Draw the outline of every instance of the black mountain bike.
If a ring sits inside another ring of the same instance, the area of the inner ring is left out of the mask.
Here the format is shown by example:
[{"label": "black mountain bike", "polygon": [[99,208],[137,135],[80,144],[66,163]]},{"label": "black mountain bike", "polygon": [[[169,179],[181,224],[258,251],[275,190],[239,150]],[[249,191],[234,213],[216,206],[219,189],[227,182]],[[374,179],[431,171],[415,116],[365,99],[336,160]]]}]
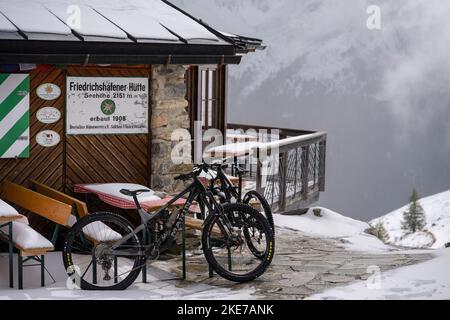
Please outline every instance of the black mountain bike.
[{"label": "black mountain bike", "polygon": [[[228,203],[242,203],[246,205],[256,204],[262,210],[261,213],[267,220],[272,230],[272,234],[275,235],[274,221],[271,208],[264,196],[255,190],[250,190],[242,198],[242,175],[246,172],[237,166],[236,166],[234,171],[238,174],[239,181],[238,185],[234,185],[225,173],[224,171],[229,165],[222,163],[216,163],[211,165],[212,171],[207,171],[210,178],[208,189],[219,199],[220,203],[224,205]],[[262,259],[264,258],[264,252],[259,249],[257,243],[252,244],[253,234],[258,231],[251,228],[247,228],[242,230],[246,239],[249,249],[257,258]]]},{"label": "black mountain bike", "polygon": [[211,177],[208,189],[213,192],[213,194],[217,196],[219,200],[222,204],[235,202],[240,203],[249,204],[256,203],[261,208],[263,213],[268,221],[274,233],[275,233],[273,214],[270,206],[265,197],[255,190],[249,190],[242,198],[242,175],[246,172],[237,166],[235,166],[234,172],[236,172],[239,180],[238,185],[233,184],[224,171],[228,166],[228,164],[220,163],[215,163],[210,165],[213,172],[209,171],[208,173]]},{"label": "black mountain bike", "polygon": [[[137,199],[137,195],[148,190],[121,190],[122,194],[133,197],[142,223],[136,228],[125,218],[115,213],[101,212],[88,215],[78,221],[68,232],[63,249],[63,262],[70,278],[83,289],[92,290],[123,290],[130,286],[136,279],[147,260],[155,260],[168,244],[172,244],[192,203],[196,201],[208,209],[209,214],[204,223],[202,234],[202,245],[205,258],[215,272],[226,279],[237,282],[245,282],[253,280],[263,274],[270,264],[274,255],[275,243],[272,229],[265,218],[257,211],[248,205],[235,203],[222,205],[216,201],[213,194],[203,186],[198,177],[202,171],[207,172],[211,167],[206,164],[195,166],[192,173],[178,176],[174,179],[185,181],[192,180],[191,184],[162,208],[154,213],[149,213],[142,209]],[[168,208],[176,201],[186,195],[187,199],[182,209],[169,212]],[[263,256],[256,257],[248,246],[256,246]],[[251,240],[243,233],[252,229]]]}]

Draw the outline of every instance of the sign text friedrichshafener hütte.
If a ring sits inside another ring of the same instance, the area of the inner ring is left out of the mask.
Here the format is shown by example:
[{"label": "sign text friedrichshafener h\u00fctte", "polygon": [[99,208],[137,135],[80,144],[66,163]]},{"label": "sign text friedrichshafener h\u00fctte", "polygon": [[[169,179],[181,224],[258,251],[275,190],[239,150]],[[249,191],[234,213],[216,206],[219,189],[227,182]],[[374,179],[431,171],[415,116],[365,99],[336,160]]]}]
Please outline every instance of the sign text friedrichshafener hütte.
[{"label": "sign text friedrichshafener h\u00fctte", "polygon": [[67,77],[67,125],[66,130],[67,134],[77,135],[90,134],[143,134],[148,133],[148,78],[144,78],[110,77],[106,78],[98,77]]}]

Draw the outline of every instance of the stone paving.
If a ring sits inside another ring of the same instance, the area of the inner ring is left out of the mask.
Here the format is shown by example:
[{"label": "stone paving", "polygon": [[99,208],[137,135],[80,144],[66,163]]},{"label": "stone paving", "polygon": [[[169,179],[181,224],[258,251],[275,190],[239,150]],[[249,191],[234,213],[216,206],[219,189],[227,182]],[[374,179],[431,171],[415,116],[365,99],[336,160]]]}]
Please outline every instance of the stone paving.
[{"label": "stone paving", "polygon": [[[394,252],[380,253],[370,253],[351,251],[346,250],[339,240],[310,237],[299,232],[283,229],[277,229],[276,255],[269,269],[262,277],[248,284],[236,284],[223,279],[217,275],[212,278],[208,277],[207,265],[201,251],[191,254],[188,258],[188,282],[179,282],[179,286],[187,286],[196,283],[201,283],[235,290],[247,288],[255,288],[254,298],[273,299],[300,299],[336,286],[341,286],[357,280],[366,280],[370,275],[367,268],[374,265],[379,267],[381,272],[392,269],[421,262],[431,258],[431,254],[421,253]],[[181,263],[172,260],[166,267],[167,271],[181,273]]]}]

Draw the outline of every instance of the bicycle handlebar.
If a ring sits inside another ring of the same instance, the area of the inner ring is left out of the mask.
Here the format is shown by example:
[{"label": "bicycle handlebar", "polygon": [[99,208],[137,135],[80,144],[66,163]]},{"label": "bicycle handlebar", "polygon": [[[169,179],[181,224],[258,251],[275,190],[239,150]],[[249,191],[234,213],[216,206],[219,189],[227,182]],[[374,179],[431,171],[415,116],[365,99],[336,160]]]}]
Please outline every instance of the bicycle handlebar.
[{"label": "bicycle handlebar", "polygon": [[179,176],[174,177],[175,180],[181,180],[183,181],[191,179],[195,177],[198,177],[202,171],[203,171],[207,172],[206,163],[201,164],[203,165],[194,165],[193,170],[191,173],[178,175]]},{"label": "bicycle handlebar", "polygon": [[194,165],[193,170],[191,173],[178,175],[179,176],[174,177],[175,180],[181,180],[183,181],[197,177],[201,174],[202,171],[206,173],[211,169],[213,170],[224,169],[228,168],[228,164],[220,163],[209,164],[205,162],[201,163],[203,164]]}]

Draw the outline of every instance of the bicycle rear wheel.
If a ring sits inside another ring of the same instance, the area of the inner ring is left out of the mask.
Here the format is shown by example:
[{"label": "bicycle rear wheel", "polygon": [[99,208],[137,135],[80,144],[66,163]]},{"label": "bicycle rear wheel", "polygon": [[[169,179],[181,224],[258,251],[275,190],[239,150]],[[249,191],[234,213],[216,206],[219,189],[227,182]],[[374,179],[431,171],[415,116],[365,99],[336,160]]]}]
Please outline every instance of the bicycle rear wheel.
[{"label": "bicycle rear wheel", "polygon": [[[205,222],[202,237],[203,250],[206,258],[213,270],[223,277],[231,281],[238,282],[245,282],[254,280],[264,273],[273,259],[275,247],[275,243],[272,231],[268,222],[259,212],[249,206],[244,204],[235,203],[223,205],[224,214],[211,214]],[[261,257],[256,257],[249,247],[249,242],[244,235],[245,229],[251,229],[256,231],[252,234],[251,245],[258,246],[258,250],[261,254]],[[231,233],[225,225],[224,217],[232,217],[231,221],[232,227]]]},{"label": "bicycle rear wheel", "polygon": [[124,243],[113,249],[114,244],[125,236],[129,235],[133,230],[131,223],[123,217],[113,213],[101,212],[88,215],[74,224],[68,233],[63,248],[63,262],[69,276],[81,289],[90,290],[123,290],[130,286],[138,276],[145,259],[139,252],[141,252],[140,242],[137,235],[133,235]]}]

